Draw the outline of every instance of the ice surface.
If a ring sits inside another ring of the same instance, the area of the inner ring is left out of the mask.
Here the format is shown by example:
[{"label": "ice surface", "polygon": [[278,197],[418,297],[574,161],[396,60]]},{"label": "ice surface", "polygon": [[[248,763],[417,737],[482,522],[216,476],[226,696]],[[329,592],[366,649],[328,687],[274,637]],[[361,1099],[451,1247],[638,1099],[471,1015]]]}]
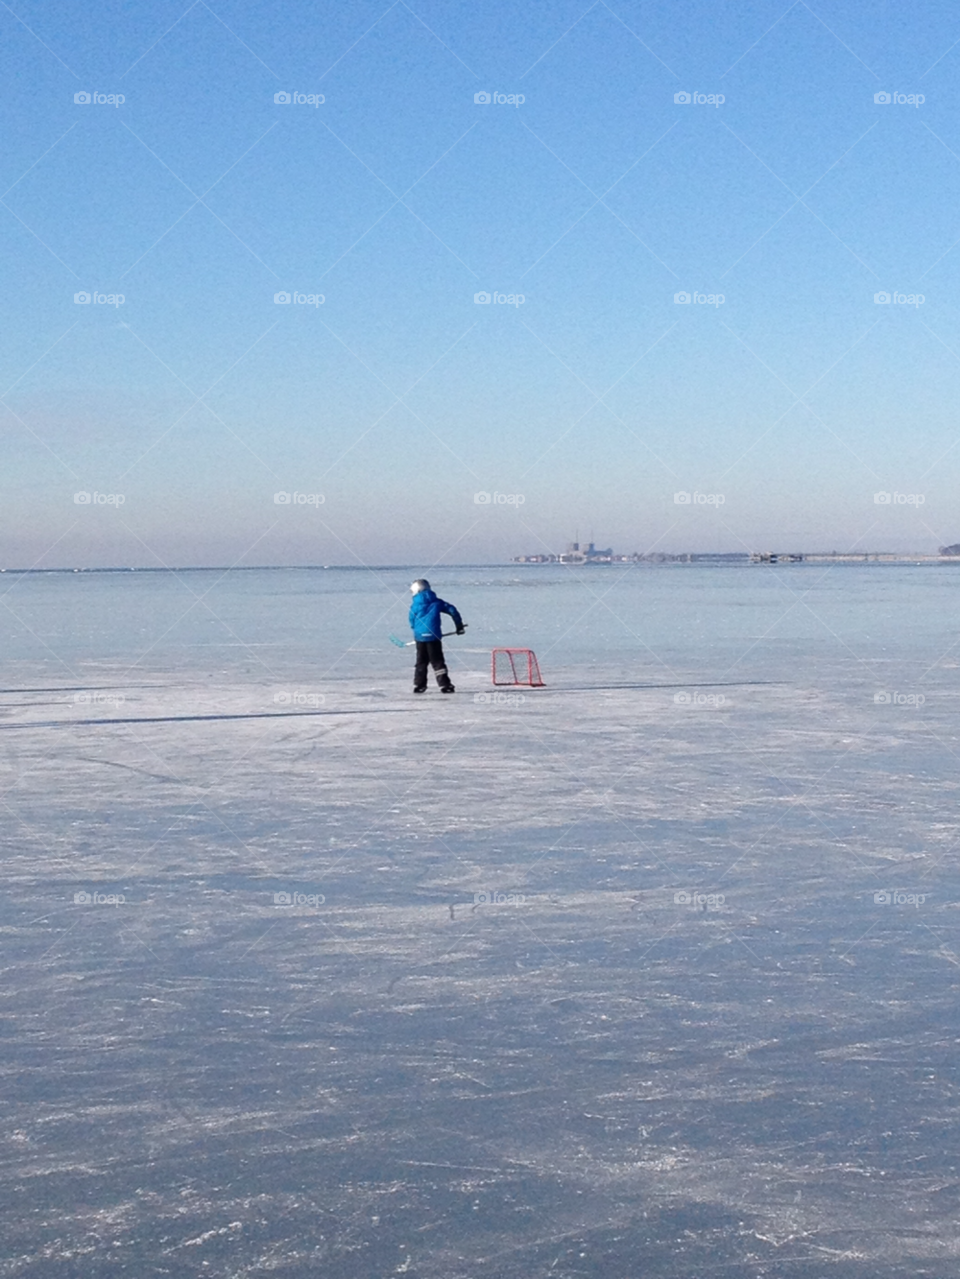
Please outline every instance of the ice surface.
[{"label": "ice surface", "polygon": [[[3,580],[2,761],[4,1030],[2,1276],[253,1275],[467,1279],[668,1276],[874,1277],[960,1274],[958,1235],[957,677],[952,573],[928,569],[800,569],[460,570],[429,574],[471,623],[466,639],[447,643],[458,695],[410,696],[410,657],[386,641],[403,623],[410,570],[377,574],[99,575]],[[518,702],[488,701],[490,646],[531,643],[549,684]],[[276,905],[275,893],[304,894],[302,905]],[[699,907],[674,900],[682,893],[712,895]],[[876,902],[882,889],[924,900]],[[74,902],[80,891],[124,901]]]}]

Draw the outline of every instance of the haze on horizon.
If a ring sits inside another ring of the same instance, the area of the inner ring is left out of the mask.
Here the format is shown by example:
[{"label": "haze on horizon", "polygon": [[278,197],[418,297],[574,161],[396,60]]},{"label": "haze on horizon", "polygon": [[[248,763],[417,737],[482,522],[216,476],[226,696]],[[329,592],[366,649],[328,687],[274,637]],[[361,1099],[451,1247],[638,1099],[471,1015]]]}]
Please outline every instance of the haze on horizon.
[{"label": "haze on horizon", "polygon": [[[582,0],[533,11],[501,3],[315,5],[108,3],[93,10],[32,1],[0,12],[11,75],[4,81],[3,236],[13,284],[4,294],[0,467],[2,568],[259,564],[479,563],[561,548],[577,534],[619,551],[930,550],[959,539],[960,440],[954,411],[960,387],[960,136],[955,108],[960,18],[946,3],[919,3],[908,16],[846,3],[644,5]],[[678,503],[677,493],[724,498]]]}]

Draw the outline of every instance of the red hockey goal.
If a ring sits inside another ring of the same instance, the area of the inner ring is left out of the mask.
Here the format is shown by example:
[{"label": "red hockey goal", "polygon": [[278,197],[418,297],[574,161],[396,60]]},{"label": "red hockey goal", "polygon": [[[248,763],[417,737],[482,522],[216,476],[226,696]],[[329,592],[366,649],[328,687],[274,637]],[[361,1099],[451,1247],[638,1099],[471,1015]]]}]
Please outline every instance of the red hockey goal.
[{"label": "red hockey goal", "polygon": [[493,685],[520,685],[532,687],[545,687],[535,653],[529,648],[493,648],[491,664],[492,679]]}]

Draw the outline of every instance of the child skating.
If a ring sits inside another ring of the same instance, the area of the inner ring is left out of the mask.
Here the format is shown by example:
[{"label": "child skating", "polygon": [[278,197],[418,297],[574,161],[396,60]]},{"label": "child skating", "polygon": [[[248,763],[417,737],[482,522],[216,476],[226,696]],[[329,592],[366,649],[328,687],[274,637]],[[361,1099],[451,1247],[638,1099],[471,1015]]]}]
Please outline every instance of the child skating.
[{"label": "child skating", "polygon": [[409,613],[409,623],[413,631],[416,649],[416,659],[414,675],[414,694],[421,694],[426,691],[428,663],[433,667],[440,691],[446,695],[456,692],[447,672],[442,643],[442,614],[450,615],[458,635],[464,634],[465,626],[457,609],[437,596],[426,579],[418,579],[412,583],[410,589],[413,595]]}]

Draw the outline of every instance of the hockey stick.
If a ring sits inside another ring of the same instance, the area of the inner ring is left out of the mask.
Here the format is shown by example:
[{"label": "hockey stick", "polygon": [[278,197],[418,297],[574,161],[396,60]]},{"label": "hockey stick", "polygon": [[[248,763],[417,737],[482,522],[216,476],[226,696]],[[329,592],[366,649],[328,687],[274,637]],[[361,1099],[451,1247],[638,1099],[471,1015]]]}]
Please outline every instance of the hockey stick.
[{"label": "hockey stick", "polygon": [[[402,647],[413,646],[417,641],[415,640],[405,641],[390,633],[389,639],[396,647]],[[457,632],[442,633],[441,638],[446,638],[451,636],[455,636]],[[464,630],[467,628],[464,625]]]}]

